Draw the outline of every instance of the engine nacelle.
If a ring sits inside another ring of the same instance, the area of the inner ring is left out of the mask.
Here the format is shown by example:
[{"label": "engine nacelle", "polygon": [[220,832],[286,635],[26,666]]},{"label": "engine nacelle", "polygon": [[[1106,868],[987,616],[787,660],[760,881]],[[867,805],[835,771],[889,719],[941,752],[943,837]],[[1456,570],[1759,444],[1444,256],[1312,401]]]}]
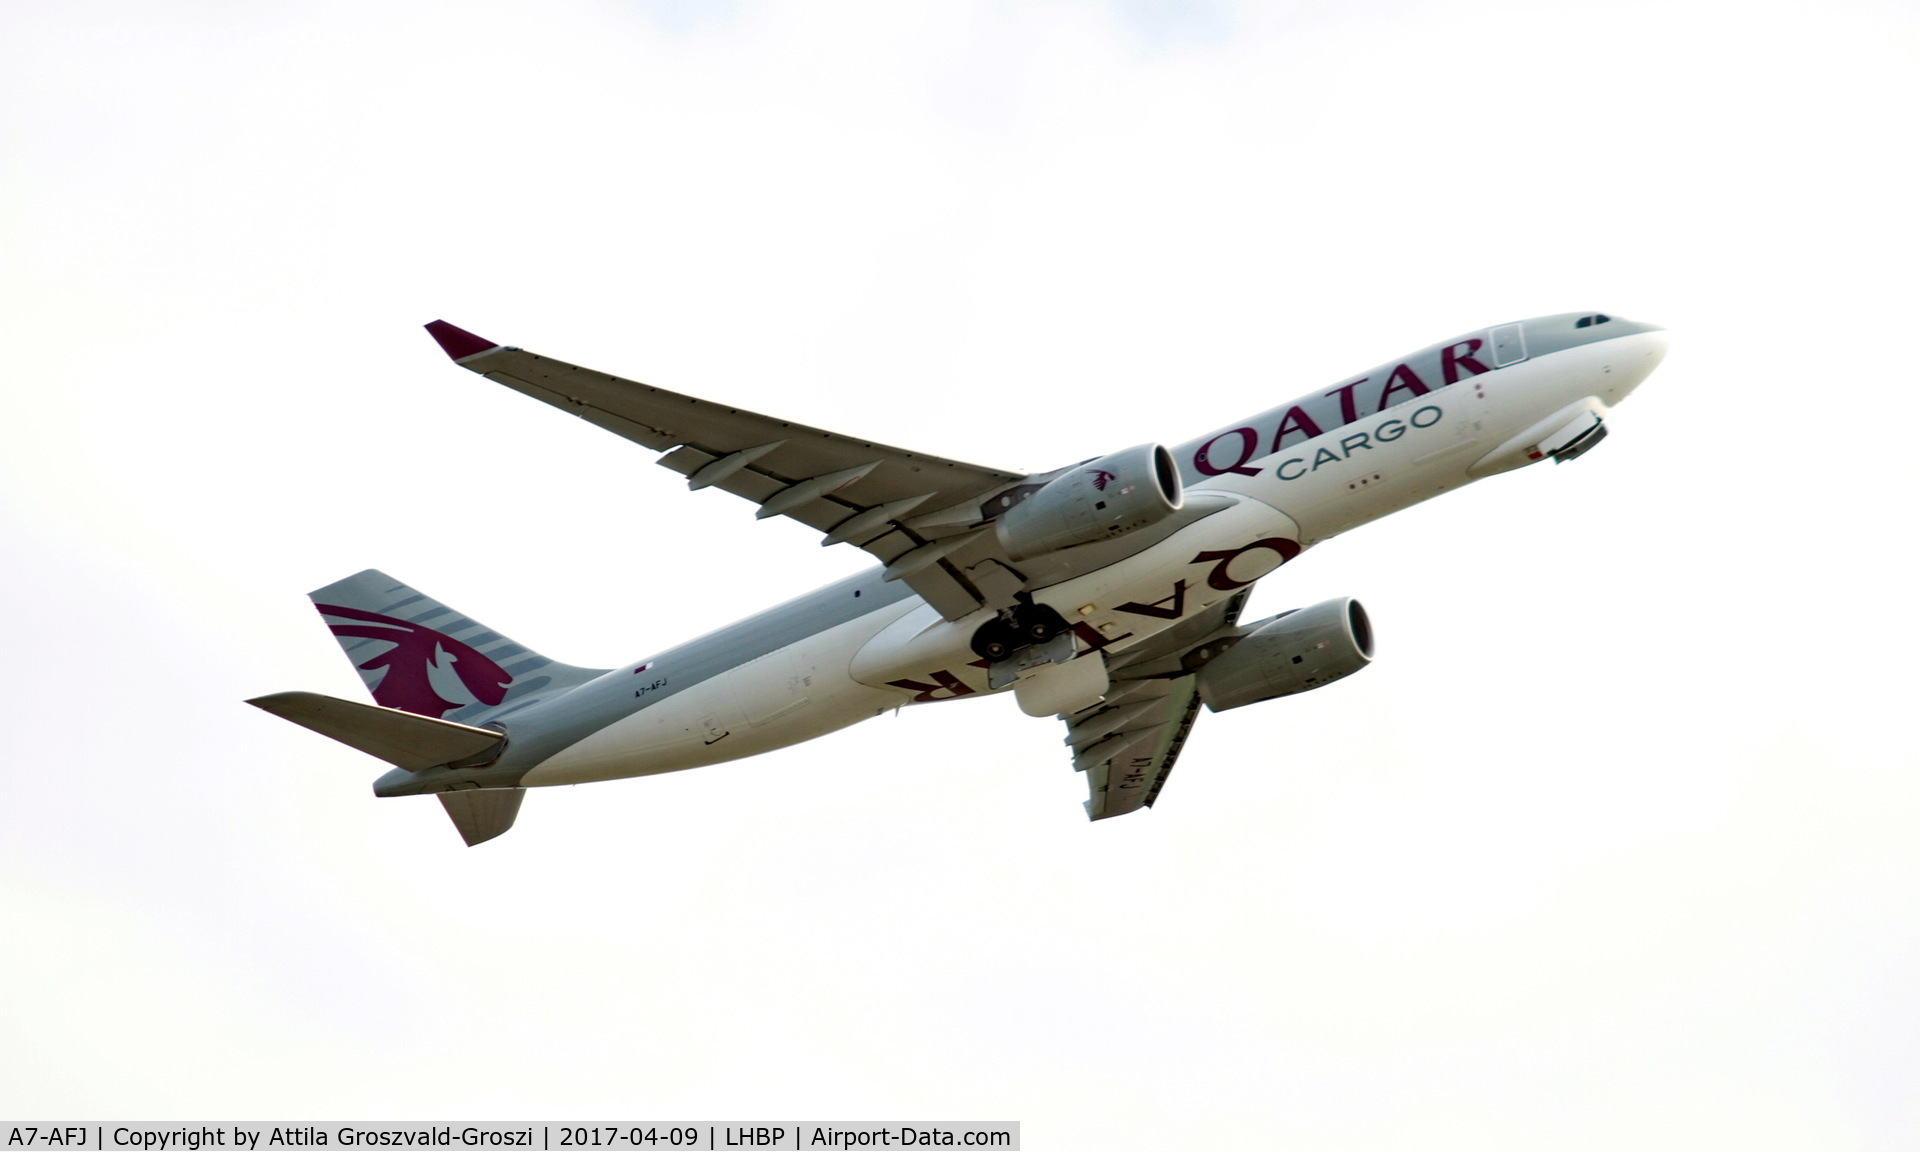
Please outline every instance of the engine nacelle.
[{"label": "engine nacelle", "polygon": [[1016,560],[1110,539],[1163,520],[1183,505],[1183,487],[1177,466],[1165,446],[1149,443],[1124,450],[1066,471],[997,518],[996,534],[1002,549]]},{"label": "engine nacelle", "polygon": [[1479,478],[1518,468],[1549,457],[1560,463],[1571,461],[1597,445],[1608,434],[1605,422],[1609,410],[1598,398],[1590,396],[1570,404],[1510,439],[1472,465],[1468,471],[1471,476]]},{"label": "engine nacelle", "polygon": [[1198,671],[1198,692],[1209,709],[1217,712],[1317,688],[1357,672],[1371,662],[1373,642],[1371,624],[1360,602],[1345,596],[1283,614],[1242,628],[1237,635],[1214,641],[1206,648],[1223,648]]}]

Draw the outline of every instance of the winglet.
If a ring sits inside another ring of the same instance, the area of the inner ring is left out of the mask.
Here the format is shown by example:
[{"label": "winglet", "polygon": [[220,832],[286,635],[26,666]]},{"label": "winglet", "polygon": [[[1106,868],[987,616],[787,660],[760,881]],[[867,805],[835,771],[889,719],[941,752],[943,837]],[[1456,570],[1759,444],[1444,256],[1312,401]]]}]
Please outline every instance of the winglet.
[{"label": "winglet", "polygon": [[456,362],[500,346],[496,343],[468,332],[442,320],[437,320],[424,326],[444,351]]}]

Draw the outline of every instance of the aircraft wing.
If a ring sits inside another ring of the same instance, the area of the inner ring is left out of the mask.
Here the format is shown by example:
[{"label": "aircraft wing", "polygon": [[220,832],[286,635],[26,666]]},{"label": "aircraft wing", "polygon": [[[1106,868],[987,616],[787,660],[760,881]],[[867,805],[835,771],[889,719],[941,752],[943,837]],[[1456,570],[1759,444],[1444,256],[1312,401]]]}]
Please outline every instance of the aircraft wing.
[{"label": "aircraft wing", "polygon": [[1069,726],[1066,741],[1074,753],[1074,768],[1086,772],[1090,796],[1086,806],[1090,820],[1110,818],[1153,805],[1164,786],[1200,708],[1196,677],[1180,660],[1188,651],[1235,624],[1249,594],[1244,590],[1130,652],[1112,668],[1112,689],[1099,705],[1064,717]]},{"label": "aircraft wing", "polygon": [[1086,772],[1090,797],[1085,806],[1092,821],[1122,815],[1153,804],[1163,787],[1200,707],[1193,674],[1177,678],[1136,681],[1133,688],[1109,695],[1109,701],[1069,718],[1069,742],[1074,749],[1074,768]]},{"label": "aircraft wing", "polygon": [[823,544],[851,542],[886,564],[887,579],[902,579],[947,618],[960,618],[985,604],[1008,604],[1021,581],[1004,566],[991,531],[979,529],[982,503],[1026,476],[924,455],[690,397],[497,344],[438,320],[426,328],[459,365],[666,455],[657,462],[687,477],[690,488],[717,487],[759,504],[759,518],[782,514],[825,533]]}]

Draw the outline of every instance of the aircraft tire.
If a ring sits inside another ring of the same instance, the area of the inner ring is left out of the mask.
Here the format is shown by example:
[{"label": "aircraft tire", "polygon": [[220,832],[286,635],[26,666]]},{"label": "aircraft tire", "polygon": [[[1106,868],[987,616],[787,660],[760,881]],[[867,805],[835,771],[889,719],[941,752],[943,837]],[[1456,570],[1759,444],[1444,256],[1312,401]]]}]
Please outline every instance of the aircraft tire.
[{"label": "aircraft tire", "polygon": [[970,645],[975,654],[986,660],[997,663],[1011,655],[1019,643],[1019,636],[1015,629],[1003,620],[995,619],[981,626],[973,635]]}]

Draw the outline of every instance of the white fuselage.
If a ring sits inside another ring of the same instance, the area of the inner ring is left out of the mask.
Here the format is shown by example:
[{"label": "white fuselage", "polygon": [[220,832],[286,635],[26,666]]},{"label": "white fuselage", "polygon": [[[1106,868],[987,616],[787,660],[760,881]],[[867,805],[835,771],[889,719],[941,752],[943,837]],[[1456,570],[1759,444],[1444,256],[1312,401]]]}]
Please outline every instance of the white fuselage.
[{"label": "white fuselage", "polygon": [[[1033,596],[1072,624],[1080,646],[1116,656],[1241,590],[1308,546],[1490,474],[1484,458],[1562,409],[1592,397],[1603,412],[1637,387],[1664,355],[1665,335],[1655,330],[1587,343],[1475,374],[1274,452],[1235,458],[1233,470],[1190,479],[1186,499],[1221,508],[1110,564],[1034,590]],[[985,666],[968,644],[991,610],[950,621],[915,596],[836,624],[642,708],[554,755],[527,772],[523,786],[567,784],[680,770],[740,758],[808,740],[903,705],[990,694]],[[670,672],[671,651],[654,661]]]}]

